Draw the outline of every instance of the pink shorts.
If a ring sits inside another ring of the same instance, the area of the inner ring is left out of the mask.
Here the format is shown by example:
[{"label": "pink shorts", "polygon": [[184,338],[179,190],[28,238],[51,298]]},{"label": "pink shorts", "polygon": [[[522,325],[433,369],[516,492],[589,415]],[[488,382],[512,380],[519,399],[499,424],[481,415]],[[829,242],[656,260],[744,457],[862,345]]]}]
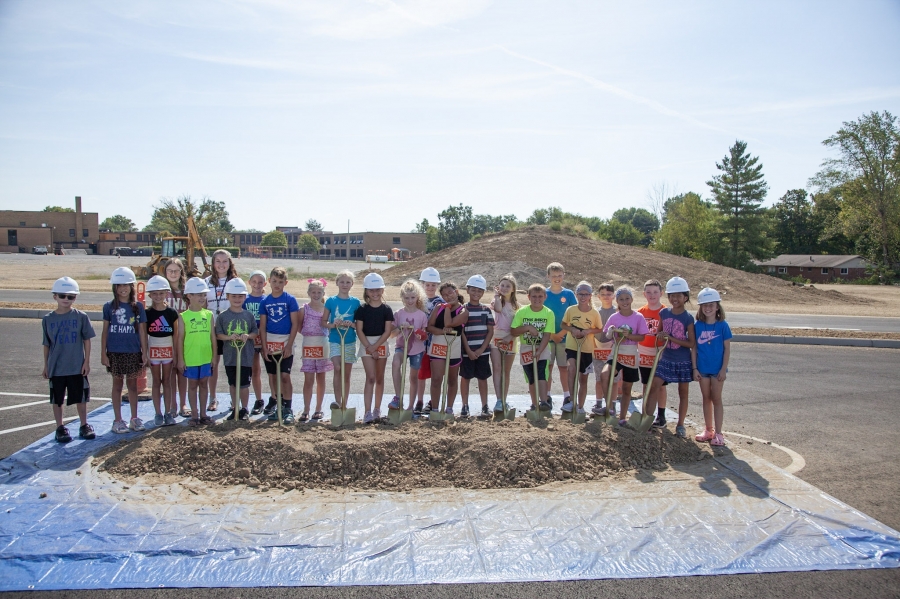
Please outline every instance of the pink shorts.
[{"label": "pink shorts", "polygon": [[300,372],[309,373],[319,373],[330,372],[334,370],[334,367],[330,360],[322,359],[313,359],[307,358],[302,360],[302,364]]}]

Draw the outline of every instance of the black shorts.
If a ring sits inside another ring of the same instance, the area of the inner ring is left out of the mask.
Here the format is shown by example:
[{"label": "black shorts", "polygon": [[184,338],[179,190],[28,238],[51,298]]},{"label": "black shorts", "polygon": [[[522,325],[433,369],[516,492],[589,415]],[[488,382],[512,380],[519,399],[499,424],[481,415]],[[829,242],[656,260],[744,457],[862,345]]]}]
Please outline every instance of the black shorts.
[{"label": "black shorts", "polygon": [[223,355],[224,351],[224,340],[217,340],[217,354],[215,355],[219,356]]},{"label": "black shorts", "polygon": [[[640,373],[640,380],[644,385],[648,384],[650,378],[650,374],[651,368],[649,367],[639,367]],[[665,386],[669,384],[663,380],[662,385]]]},{"label": "black shorts", "polygon": [[[288,357],[282,358],[280,367],[281,373],[290,373],[294,356],[292,355]],[[269,360],[263,360],[267,374],[276,375],[276,363],[274,359]]]},{"label": "black shorts", "polygon": [[[575,360],[577,369],[580,374],[585,374],[586,369],[593,363],[593,354],[586,352],[579,352],[575,350],[566,349],[566,356],[567,360]],[[580,354],[580,361],[578,354]]]},{"label": "black shorts", "polygon": [[460,371],[461,378],[466,379],[470,379],[475,378],[479,380],[485,380],[491,377],[492,373],[491,371],[489,355],[485,352],[476,360],[472,360],[467,356],[463,356]]},{"label": "black shorts", "polygon": [[[622,372],[622,378],[623,382],[634,383],[640,381],[640,373],[638,369],[626,367],[617,362],[616,364],[615,373]],[[611,366],[613,362],[610,360],[605,363]]]},{"label": "black shorts", "polygon": [[[240,388],[247,388],[250,386],[250,382],[252,371],[252,367],[241,366],[240,379]],[[225,369],[229,387],[235,387],[236,372],[237,366],[225,366]]]},{"label": "black shorts", "polygon": [[75,405],[81,403],[86,403],[90,401],[90,387],[87,377],[78,374],[76,375],[54,376],[50,378],[49,382],[50,394],[50,402],[59,406],[63,405],[64,398],[66,401],[66,405]]},{"label": "black shorts", "polygon": [[[547,370],[548,360],[538,360],[537,365],[537,373],[539,381],[547,381]],[[529,385],[534,385],[533,374],[534,363],[522,366],[525,374],[526,379]]]}]

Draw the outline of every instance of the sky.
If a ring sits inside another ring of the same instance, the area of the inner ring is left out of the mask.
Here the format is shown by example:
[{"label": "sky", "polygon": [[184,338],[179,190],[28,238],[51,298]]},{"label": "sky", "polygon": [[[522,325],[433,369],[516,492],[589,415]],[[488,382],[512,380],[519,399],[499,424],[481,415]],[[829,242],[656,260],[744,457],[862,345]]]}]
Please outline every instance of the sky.
[{"label": "sky", "polygon": [[744,140],[762,163],[771,205],[789,189],[803,188],[824,159],[835,155],[821,143],[846,123],[874,110],[900,115],[900,1],[590,1],[384,0],[138,1],[0,0],[0,209],[39,210],[48,205],[74,206],[74,195],[101,218],[121,213],[143,228],[160,200],[185,195],[225,202],[234,226],[266,231],[315,219],[330,231],[410,231],[424,218],[434,224],[443,208],[462,203],[478,214],[514,214],[523,220],[536,209],[557,206],[567,211],[606,218],[622,207],[646,207],[654,189],[710,195],[707,183],[735,140]]}]

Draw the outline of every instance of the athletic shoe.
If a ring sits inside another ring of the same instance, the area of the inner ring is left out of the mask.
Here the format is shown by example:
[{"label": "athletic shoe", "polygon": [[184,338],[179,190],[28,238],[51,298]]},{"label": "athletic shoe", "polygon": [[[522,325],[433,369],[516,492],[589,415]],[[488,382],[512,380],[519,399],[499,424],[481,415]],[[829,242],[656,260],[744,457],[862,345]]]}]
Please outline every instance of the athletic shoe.
[{"label": "athletic shoe", "polygon": [[452,415],[453,415],[453,408],[449,406],[445,408],[445,414]]},{"label": "athletic shoe", "polygon": [[553,404],[553,400],[552,396],[548,395],[546,399],[546,403],[550,406],[549,407],[548,409],[552,409]]},{"label": "athletic shoe", "polygon": [[380,420],[381,418],[381,416],[380,409],[375,408],[373,412],[373,419],[376,420]]},{"label": "athletic shoe", "polygon": [[583,409],[585,408],[578,408],[577,413],[580,415],[585,415],[586,413],[587,412]]},{"label": "athletic shoe", "polygon": [[257,415],[262,413],[264,407],[264,403],[262,399],[257,399],[255,402],[251,412],[249,412],[253,415]]},{"label": "athletic shoe", "polygon": [[288,409],[283,412],[282,416],[282,420],[283,424],[293,424],[295,420],[294,415],[291,409]]},{"label": "athletic shoe", "polygon": [[591,411],[593,414],[600,415],[604,415],[605,411],[600,401],[596,401]]},{"label": "athletic shoe", "polygon": [[461,410],[460,416],[463,417],[468,417],[470,414],[469,407],[468,405],[464,405]]},{"label": "athletic shoe", "polygon": [[364,416],[364,421],[363,419],[364,424],[370,424],[374,422],[374,417],[372,413],[373,412],[366,412]]},{"label": "athletic shoe", "polygon": [[[490,412],[487,405],[486,404],[482,406],[481,415],[483,417],[485,417],[490,416]],[[501,403],[501,407],[502,409],[502,405]]]},{"label": "athletic shoe", "polygon": [[[664,428],[666,427],[666,423],[665,419],[660,419],[658,418],[653,421],[652,426],[654,428]],[[683,436],[685,435],[681,435],[679,436]]]},{"label": "athletic shoe", "polygon": [[128,432],[128,425],[122,420],[115,420],[112,425],[111,431],[116,434],[124,434]]},{"label": "athletic shoe", "polygon": [[395,395],[390,403],[389,402],[388,408],[391,409],[399,409],[401,408],[400,404],[400,400],[398,396]]},{"label": "athletic shoe", "polygon": [[709,442],[710,445],[715,446],[725,446],[725,441],[723,435],[717,433]]},{"label": "athletic shoe", "polygon": [[334,410],[338,410],[342,408],[341,407],[340,404],[336,401],[332,401],[330,405],[330,409]]},{"label": "athletic shoe", "polygon": [[502,412],[503,410],[503,401],[498,399],[495,404],[494,409],[495,412]]},{"label": "athletic shoe", "polygon": [[263,410],[263,414],[267,415],[271,415],[277,411],[277,402],[275,398],[270,396],[267,404]]},{"label": "athletic shoe", "polygon": [[715,438],[715,432],[710,430],[705,430],[704,432],[695,436],[695,441],[701,443],[708,442]]},{"label": "athletic shoe", "polygon": [[244,420],[245,421],[249,420],[249,414],[247,409],[242,407],[239,411],[238,415],[240,420]]},{"label": "athletic shoe", "polygon": [[[279,420],[277,407],[269,414],[268,419],[268,421],[275,421],[277,422]],[[284,413],[285,415],[286,410],[284,406],[282,406],[282,420],[284,417]]]},{"label": "athletic shoe", "polygon": [[414,415],[421,415],[423,412],[423,403],[422,401],[418,401],[415,405],[414,409],[413,411]]},{"label": "athletic shoe", "polygon": [[620,419],[619,421],[619,425],[620,427],[624,427],[626,426],[628,422],[627,419]]},{"label": "athletic shoe", "polygon": [[144,425],[141,419],[136,417],[131,419],[128,425],[128,428],[133,431],[137,432],[146,430]]},{"label": "athletic shoe", "polygon": [[551,403],[547,401],[543,401],[539,403],[539,410],[542,411],[550,411],[552,408],[552,403]]},{"label": "athletic shoe", "polygon": [[96,438],[95,432],[93,427],[88,423],[86,423],[79,428],[79,434],[80,438],[87,440],[92,440]]},{"label": "athletic shoe", "polygon": [[431,404],[430,403],[425,405],[421,411],[421,414],[428,415],[432,410]]},{"label": "athletic shoe", "polygon": [[562,412],[568,413],[572,411],[573,407],[571,400],[566,400],[564,404],[563,404],[561,408]]},{"label": "athletic shoe", "polygon": [[164,417],[164,426],[171,426],[176,424],[175,417],[171,414],[167,413]]},{"label": "athletic shoe", "polygon": [[157,413],[154,418],[154,425],[157,426],[163,426],[165,422],[165,418],[164,417],[161,413]]},{"label": "athletic shoe", "polygon": [[56,429],[55,437],[57,442],[62,443],[67,443],[72,441],[72,438],[69,433],[68,429],[65,426],[61,425]]},{"label": "athletic shoe", "polygon": [[676,436],[680,438],[685,438],[686,436],[686,430],[684,426],[682,425],[677,425],[676,428]]}]

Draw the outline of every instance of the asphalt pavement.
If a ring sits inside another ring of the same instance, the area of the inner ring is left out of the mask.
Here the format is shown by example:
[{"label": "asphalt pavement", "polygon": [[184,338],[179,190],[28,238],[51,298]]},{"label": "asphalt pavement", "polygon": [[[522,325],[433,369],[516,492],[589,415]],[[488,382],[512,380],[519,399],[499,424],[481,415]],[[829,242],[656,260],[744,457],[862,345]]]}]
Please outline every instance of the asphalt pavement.
[{"label": "asphalt pavement", "polygon": [[[725,430],[746,436],[726,435],[730,441],[783,467],[792,462],[792,457],[747,437],[767,440],[797,452],[806,464],[796,475],[848,504],[894,528],[900,530],[900,479],[895,472],[898,455],[896,428],[900,389],[896,384],[897,350],[881,349],[735,344],[725,391]],[[849,571],[536,583],[332,588],[264,588],[251,591],[256,597],[546,597],[553,594],[569,597],[619,596],[624,597],[900,597],[900,569]],[[3,431],[53,420],[45,399],[47,384],[41,377],[40,323],[36,320],[0,319],[0,393],[32,393],[40,397],[0,395],[0,456],[6,456],[54,430],[52,423],[9,433]],[[161,590],[22,593],[23,598],[41,596],[100,598],[127,597],[242,597],[250,594],[244,589],[165,589]],[[111,381],[100,365],[96,344],[92,359],[92,396],[109,398]],[[689,419],[701,421],[698,387],[692,384]],[[354,369],[352,389],[362,388],[362,369]],[[513,377],[512,393],[525,393],[520,377]]]}]

